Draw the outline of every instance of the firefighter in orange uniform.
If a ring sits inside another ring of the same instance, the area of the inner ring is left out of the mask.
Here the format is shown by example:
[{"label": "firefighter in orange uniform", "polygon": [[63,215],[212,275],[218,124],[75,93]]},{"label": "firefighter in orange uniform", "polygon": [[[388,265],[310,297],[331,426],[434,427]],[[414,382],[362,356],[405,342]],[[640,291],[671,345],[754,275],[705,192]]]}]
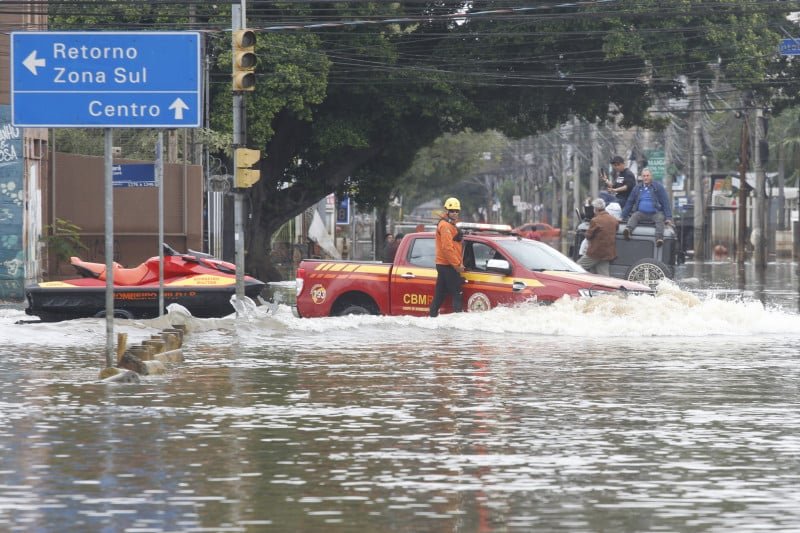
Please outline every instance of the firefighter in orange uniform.
[{"label": "firefighter in orange uniform", "polygon": [[438,316],[439,309],[448,294],[452,296],[452,306],[454,312],[463,312],[462,293],[461,287],[464,281],[460,274],[465,270],[462,259],[463,251],[462,243],[463,239],[463,233],[456,225],[460,212],[460,201],[455,198],[449,198],[444,202],[445,213],[437,224],[435,245],[436,253],[435,259],[437,275],[434,297],[429,310],[429,316],[434,317]]}]

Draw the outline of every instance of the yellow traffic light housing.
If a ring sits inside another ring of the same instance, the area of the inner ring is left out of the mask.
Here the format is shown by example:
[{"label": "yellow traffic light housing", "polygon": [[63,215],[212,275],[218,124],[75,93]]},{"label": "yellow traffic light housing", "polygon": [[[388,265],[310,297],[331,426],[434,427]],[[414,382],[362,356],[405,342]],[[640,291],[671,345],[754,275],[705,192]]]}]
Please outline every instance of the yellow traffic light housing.
[{"label": "yellow traffic light housing", "polygon": [[253,91],[255,88],[255,70],[257,59],[255,52],[256,37],[254,32],[249,29],[241,29],[233,32],[232,37],[232,91]]},{"label": "yellow traffic light housing", "polygon": [[234,152],[234,163],[235,167],[234,180],[234,187],[239,188],[248,188],[255,184],[260,178],[260,170],[251,168],[260,161],[261,155],[259,150],[243,148],[236,148]]}]

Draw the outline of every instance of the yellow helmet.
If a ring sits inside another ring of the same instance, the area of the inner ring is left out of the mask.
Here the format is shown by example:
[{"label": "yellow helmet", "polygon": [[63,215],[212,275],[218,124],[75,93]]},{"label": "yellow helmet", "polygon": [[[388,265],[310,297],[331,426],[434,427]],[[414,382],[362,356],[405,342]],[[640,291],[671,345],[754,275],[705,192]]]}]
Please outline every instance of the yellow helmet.
[{"label": "yellow helmet", "polygon": [[447,210],[460,210],[461,209],[459,200],[453,197],[451,197],[446,200],[444,204],[444,208]]}]

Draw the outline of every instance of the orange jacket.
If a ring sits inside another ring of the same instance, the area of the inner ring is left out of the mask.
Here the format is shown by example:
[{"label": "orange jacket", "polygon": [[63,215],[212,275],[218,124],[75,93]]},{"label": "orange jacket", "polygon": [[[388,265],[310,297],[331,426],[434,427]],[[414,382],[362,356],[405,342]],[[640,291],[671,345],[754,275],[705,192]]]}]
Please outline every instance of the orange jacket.
[{"label": "orange jacket", "polygon": [[457,227],[444,215],[437,225],[435,247],[436,252],[435,263],[439,265],[449,265],[456,267],[462,264],[463,247],[461,241],[456,242],[455,239],[460,233]]}]

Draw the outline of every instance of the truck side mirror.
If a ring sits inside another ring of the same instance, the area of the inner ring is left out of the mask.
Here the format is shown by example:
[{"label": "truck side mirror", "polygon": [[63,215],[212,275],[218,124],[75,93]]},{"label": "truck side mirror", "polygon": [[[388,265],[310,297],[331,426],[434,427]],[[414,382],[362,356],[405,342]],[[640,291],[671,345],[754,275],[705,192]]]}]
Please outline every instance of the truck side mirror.
[{"label": "truck side mirror", "polygon": [[486,270],[501,273],[507,275],[511,275],[511,267],[508,261],[504,259],[488,259],[486,266]]}]

